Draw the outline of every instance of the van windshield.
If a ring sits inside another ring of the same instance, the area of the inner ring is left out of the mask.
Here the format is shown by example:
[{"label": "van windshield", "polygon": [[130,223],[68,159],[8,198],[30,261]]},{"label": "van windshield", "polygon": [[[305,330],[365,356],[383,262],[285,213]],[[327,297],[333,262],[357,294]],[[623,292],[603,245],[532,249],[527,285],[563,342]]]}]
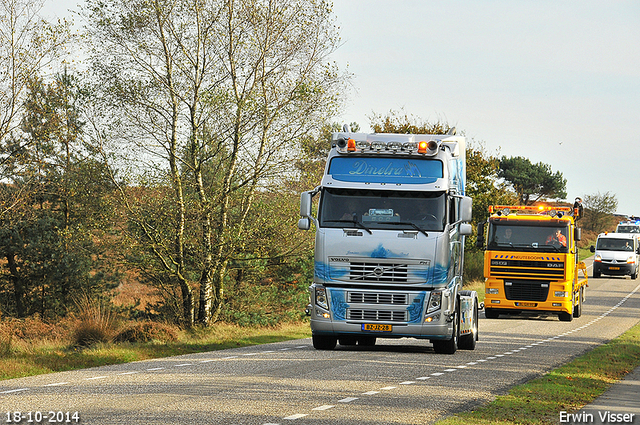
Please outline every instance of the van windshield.
[{"label": "van windshield", "polygon": [[640,233],[640,226],[636,225],[619,225],[617,228],[616,233]]},{"label": "van windshield", "polygon": [[629,239],[603,238],[599,238],[597,242],[596,249],[604,251],[633,251],[633,241]]}]

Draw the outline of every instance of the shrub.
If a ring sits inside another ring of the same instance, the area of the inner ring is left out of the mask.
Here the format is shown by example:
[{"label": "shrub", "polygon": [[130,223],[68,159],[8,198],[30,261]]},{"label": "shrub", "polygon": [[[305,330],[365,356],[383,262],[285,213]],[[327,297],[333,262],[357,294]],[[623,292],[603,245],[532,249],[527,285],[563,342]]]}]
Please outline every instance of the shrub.
[{"label": "shrub", "polygon": [[156,322],[148,321],[137,322],[128,326],[116,335],[114,339],[115,342],[146,342],[151,341],[172,342],[178,340],[178,335],[176,329],[168,325]]},{"label": "shrub", "polygon": [[80,346],[89,346],[95,343],[105,343],[111,341],[115,332],[115,317],[108,305],[101,301],[93,299],[86,295],[83,295],[76,300],[76,305],[79,312],[78,317],[78,322],[73,332],[73,340],[75,345]]}]

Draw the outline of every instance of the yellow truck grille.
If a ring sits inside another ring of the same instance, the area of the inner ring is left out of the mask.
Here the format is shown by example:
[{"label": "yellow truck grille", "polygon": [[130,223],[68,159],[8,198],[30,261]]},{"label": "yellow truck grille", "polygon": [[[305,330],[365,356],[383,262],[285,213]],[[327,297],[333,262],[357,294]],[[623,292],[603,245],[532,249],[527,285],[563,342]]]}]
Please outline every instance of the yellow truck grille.
[{"label": "yellow truck grille", "polygon": [[533,260],[516,260],[505,258],[497,258],[491,259],[490,266],[490,276],[496,278],[522,278],[552,280],[560,280],[564,278],[565,274],[565,265],[561,258],[551,257],[547,259]]}]

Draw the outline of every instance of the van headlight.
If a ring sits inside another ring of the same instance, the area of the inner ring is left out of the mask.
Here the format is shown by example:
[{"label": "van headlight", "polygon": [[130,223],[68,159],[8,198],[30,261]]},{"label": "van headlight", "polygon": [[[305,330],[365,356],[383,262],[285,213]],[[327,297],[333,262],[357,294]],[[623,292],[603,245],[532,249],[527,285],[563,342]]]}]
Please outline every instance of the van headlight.
[{"label": "van headlight", "polygon": [[602,260],[601,256],[600,254],[596,254],[594,257],[594,262],[601,262]]},{"label": "van headlight", "polygon": [[634,264],[635,262],[635,255],[630,255],[627,259],[627,264]]},{"label": "van headlight", "polygon": [[427,314],[434,312],[441,308],[442,298],[442,291],[432,291],[430,295],[430,296],[427,308]]},{"label": "van headlight", "polygon": [[320,307],[326,310],[328,310],[328,303],[326,295],[326,290],[323,288],[316,288],[315,293],[315,303]]}]

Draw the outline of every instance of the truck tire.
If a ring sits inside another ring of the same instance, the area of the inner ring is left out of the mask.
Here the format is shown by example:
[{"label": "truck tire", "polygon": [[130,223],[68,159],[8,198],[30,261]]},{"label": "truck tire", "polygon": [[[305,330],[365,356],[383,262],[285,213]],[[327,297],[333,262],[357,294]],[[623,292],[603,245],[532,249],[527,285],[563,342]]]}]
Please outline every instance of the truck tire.
[{"label": "truck tire", "polygon": [[338,338],[324,335],[312,335],[312,340],[314,348],[320,350],[333,350],[336,346]]},{"label": "truck tire", "polygon": [[499,312],[493,309],[485,307],[485,317],[488,319],[497,319],[499,316]]},{"label": "truck tire", "polygon": [[578,304],[575,305],[573,311],[573,316],[574,318],[578,318],[581,316],[582,312],[583,292],[584,287],[580,287],[578,297]]},{"label": "truck tire", "polygon": [[634,272],[631,275],[631,279],[633,280],[637,279],[638,273],[638,269],[636,268]]},{"label": "truck tire", "polygon": [[460,317],[459,315],[460,305],[458,301],[454,314],[453,322],[453,330],[451,339],[447,340],[434,340],[433,345],[434,351],[438,354],[454,354],[457,350],[458,346],[459,334],[459,323]]},{"label": "truck tire", "polygon": [[474,303],[472,317],[473,322],[471,334],[461,335],[459,339],[458,348],[465,350],[474,350],[476,346],[476,342],[478,339],[478,306],[477,299]]},{"label": "truck tire", "polygon": [[559,320],[565,322],[571,322],[573,319],[573,314],[565,312],[561,312],[558,316],[559,316]]}]

